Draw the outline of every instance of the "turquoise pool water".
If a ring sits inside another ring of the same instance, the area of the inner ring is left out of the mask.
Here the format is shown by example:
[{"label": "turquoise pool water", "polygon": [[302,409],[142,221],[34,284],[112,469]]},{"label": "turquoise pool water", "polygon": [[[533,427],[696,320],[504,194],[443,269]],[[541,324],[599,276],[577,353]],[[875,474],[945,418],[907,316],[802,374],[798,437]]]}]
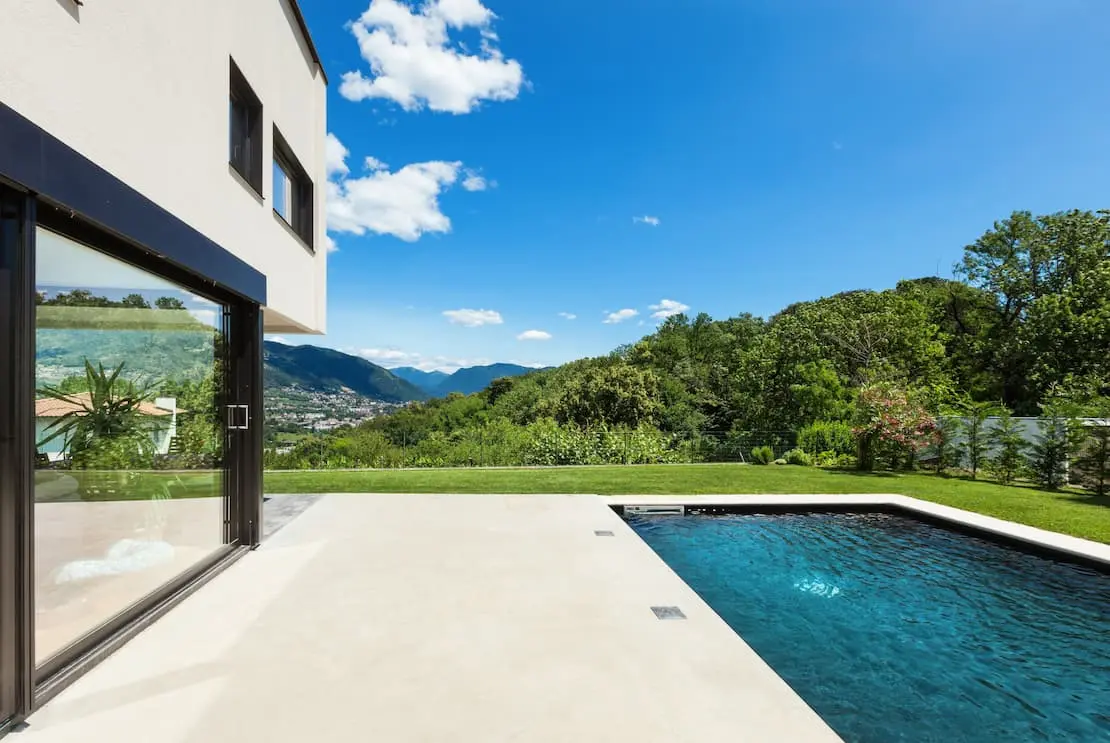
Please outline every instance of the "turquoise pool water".
[{"label": "turquoise pool water", "polygon": [[849,743],[982,743],[1051,741],[1085,743],[1110,740],[1110,576],[900,516],[841,514],[755,514],[628,517],[628,523],[693,589]]}]

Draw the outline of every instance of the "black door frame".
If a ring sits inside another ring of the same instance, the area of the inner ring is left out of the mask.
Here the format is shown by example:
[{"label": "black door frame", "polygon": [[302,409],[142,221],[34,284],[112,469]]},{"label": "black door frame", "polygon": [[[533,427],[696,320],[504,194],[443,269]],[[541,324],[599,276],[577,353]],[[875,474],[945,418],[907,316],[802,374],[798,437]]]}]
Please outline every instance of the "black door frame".
[{"label": "black door frame", "polygon": [[[261,529],[262,395],[262,310],[266,297],[266,278],[244,262],[0,102],[0,316],[0,736],[21,723],[26,716],[259,542]],[[36,669],[34,646],[34,523],[35,229],[39,224],[221,302],[230,309],[225,401],[249,406],[252,425],[236,433],[228,456],[227,546]]]}]

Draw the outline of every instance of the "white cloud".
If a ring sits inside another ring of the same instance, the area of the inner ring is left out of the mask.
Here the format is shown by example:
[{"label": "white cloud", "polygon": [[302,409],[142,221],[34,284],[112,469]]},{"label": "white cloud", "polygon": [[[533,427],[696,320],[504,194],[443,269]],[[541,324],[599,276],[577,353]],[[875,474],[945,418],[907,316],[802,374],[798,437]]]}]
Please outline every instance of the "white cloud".
[{"label": "white cloud", "polygon": [[367,170],[371,171],[388,170],[389,168],[388,164],[372,156],[367,156],[364,160],[364,166]]},{"label": "white cloud", "polygon": [[577,319],[577,315],[572,313],[564,312],[558,312],[558,316],[563,318],[567,320],[573,320]]},{"label": "white cloud", "polygon": [[266,340],[285,345],[289,345],[288,341],[285,337],[278,335],[274,335],[270,336],[266,336]]},{"label": "white cloud", "polygon": [[668,299],[662,299],[658,304],[652,305],[648,308],[654,311],[651,317],[657,319],[665,319],[685,312],[691,308],[680,302]]},{"label": "white cloud", "polygon": [[395,349],[362,348],[364,349],[356,349],[351,352],[373,362],[388,366],[403,366],[417,361],[421,358],[419,354],[410,353]]},{"label": "white cloud", "polygon": [[190,300],[194,303],[206,306],[215,307],[219,305],[217,303],[204,297],[194,294],[186,292]]},{"label": "white cloud", "polygon": [[615,312],[609,313],[603,321],[606,324],[615,324],[623,322],[636,316],[640,313],[634,309],[622,309]]},{"label": "white cloud", "polygon": [[330,235],[325,234],[324,239],[324,245],[327,253],[331,253],[336,252],[339,250],[337,245],[334,240]]},{"label": "white cloud", "polygon": [[368,173],[359,177],[345,177],[349,171],[345,159],[350,153],[333,134],[329,134],[328,150],[339,157],[338,161],[330,162],[328,168],[333,175],[326,184],[328,229],[337,232],[363,235],[367,233],[387,234],[412,243],[426,233],[448,233],[451,229],[450,219],[440,210],[439,196],[457,182],[464,165],[460,162],[434,161],[411,164],[391,172],[386,164],[369,155],[364,161]]},{"label": "white cloud", "polygon": [[326,173],[329,178],[335,175],[345,176],[349,171],[345,161],[349,154],[349,151],[333,133],[328,133],[325,144]]},{"label": "white cloud", "polygon": [[518,335],[516,340],[523,341],[544,341],[549,340],[553,337],[548,331],[534,330],[528,330]]},{"label": "white cloud", "polygon": [[654,227],[661,225],[661,220],[655,216],[646,215],[644,216],[639,216],[633,217],[633,222],[636,223],[645,224]]},{"label": "white cloud", "polygon": [[[515,100],[524,84],[523,70],[518,60],[506,60],[496,44],[498,38],[491,27],[496,16],[478,0],[427,0],[418,8],[397,0],[371,0],[369,8],[348,27],[358,42],[361,55],[371,68],[369,78],[357,69],[343,74],[339,93],[349,100],[382,99],[394,101],[407,111],[420,110],[426,106],[432,110],[460,114],[470,113],[483,101]],[[450,40],[449,30],[477,29],[482,35],[480,50],[475,54]]]},{"label": "white cloud", "polygon": [[490,359],[480,357],[472,358],[461,358],[438,355],[434,356],[428,356],[415,352],[408,352],[394,348],[369,348],[357,349],[350,348],[342,350],[348,353],[360,356],[366,359],[386,368],[395,368],[404,366],[416,368],[425,371],[441,371],[449,373],[465,367],[487,365],[493,363]]},{"label": "white cloud", "polygon": [[473,171],[466,171],[466,176],[462,183],[462,187],[466,190],[471,192],[484,191],[496,184],[487,181],[484,177]]},{"label": "white cloud", "polygon": [[189,314],[191,315],[200,322],[207,325],[214,326],[216,325],[217,314],[214,310],[204,309],[194,309],[192,310],[188,310]]},{"label": "white cloud", "polygon": [[491,310],[481,309],[460,309],[456,310],[449,310],[442,313],[453,324],[458,324],[467,327],[478,327],[486,325],[499,325],[503,323],[503,319],[499,312]]}]

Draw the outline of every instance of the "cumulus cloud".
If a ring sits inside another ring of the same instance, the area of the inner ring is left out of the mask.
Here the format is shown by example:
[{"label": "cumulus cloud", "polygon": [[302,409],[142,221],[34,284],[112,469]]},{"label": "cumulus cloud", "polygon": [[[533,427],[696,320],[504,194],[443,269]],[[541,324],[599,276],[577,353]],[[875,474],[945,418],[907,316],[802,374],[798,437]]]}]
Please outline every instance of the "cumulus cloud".
[{"label": "cumulus cloud", "polygon": [[544,341],[552,339],[552,335],[546,331],[533,329],[525,331],[517,336],[517,340],[522,341]]},{"label": "cumulus cloud", "polygon": [[623,322],[636,316],[640,313],[634,309],[626,308],[608,314],[602,322],[606,324],[615,324]]},{"label": "cumulus cloud", "polygon": [[[409,112],[422,109],[459,114],[470,113],[484,101],[503,101],[516,99],[525,81],[521,63],[506,58],[497,46],[498,38],[492,27],[496,16],[478,0],[427,0],[418,7],[396,0],[372,0],[367,10],[348,26],[358,43],[361,56],[369,65],[369,76],[359,69],[343,74],[339,93],[349,100],[383,99],[393,101]],[[480,47],[475,53],[451,40],[449,32],[475,28],[481,35]]]},{"label": "cumulus cloud", "polygon": [[663,299],[657,304],[651,305],[649,309],[653,310],[652,318],[658,319],[662,320],[685,312],[691,308],[687,305],[670,299]]},{"label": "cumulus cloud", "polygon": [[465,171],[465,177],[461,185],[465,190],[473,192],[478,191],[484,191],[496,184],[491,182],[474,171]]},{"label": "cumulus cloud", "polygon": [[193,309],[187,311],[197,320],[205,325],[216,326],[217,313],[214,310],[204,309]]},{"label": "cumulus cloud", "polygon": [[333,133],[328,133],[325,143],[325,151],[326,173],[329,178],[337,175],[343,176],[350,172],[346,164],[346,159],[349,155],[349,151]]},{"label": "cumulus cloud", "polygon": [[449,373],[465,367],[489,365],[493,362],[489,359],[481,357],[463,358],[438,355],[427,356],[417,352],[409,352],[394,348],[347,348],[345,352],[362,357],[386,368],[411,367],[426,371],[441,371]]},{"label": "cumulus cloud", "polygon": [[558,316],[567,320],[574,320],[578,317],[576,314],[565,312],[558,312]]},{"label": "cumulus cloud", "polygon": [[655,216],[646,215],[644,216],[639,216],[633,217],[633,223],[644,224],[654,227],[661,225],[661,220]]},{"label": "cumulus cloud", "polygon": [[325,234],[324,239],[324,245],[327,253],[332,253],[338,251],[338,247],[333,238],[329,235]]},{"label": "cumulus cloud", "polygon": [[[369,233],[391,235],[412,243],[427,233],[448,233],[451,228],[451,221],[440,209],[439,196],[458,182],[461,173],[467,177],[462,186],[469,191],[483,190],[487,184],[483,177],[479,188],[470,180],[478,174],[463,168],[462,162],[432,161],[407,165],[393,172],[387,164],[371,156],[364,157],[364,165],[367,173],[358,177],[350,177],[346,159],[351,153],[334,134],[329,134],[326,146],[329,178],[326,188],[328,227],[331,231],[361,235]],[[329,238],[324,242],[329,252],[336,250],[333,240]]]},{"label": "cumulus cloud", "polygon": [[201,296],[187,292],[182,292],[188,295],[189,300],[194,303],[206,306],[214,307],[218,306],[216,302]]},{"label": "cumulus cloud", "polygon": [[463,167],[461,162],[432,161],[407,165],[395,171],[390,171],[388,165],[373,157],[365,157],[366,174],[350,178],[346,160],[350,153],[333,134],[329,134],[327,147],[329,160],[328,169],[332,176],[326,185],[328,229],[335,232],[363,235],[367,233],[387,234],[412,243],[427,233],[448,233],[451,228],[451,221],[440,209],[439,196],[457,182]]},{"label": "cumulus cloud", "polygon": [[479,309],[458,309],[445,311],[441,313],[453,324],[462,325],[466,327],[478,327],[486,325],[499,325],[503,323],[503,319],[499,312],[493,310]]}]

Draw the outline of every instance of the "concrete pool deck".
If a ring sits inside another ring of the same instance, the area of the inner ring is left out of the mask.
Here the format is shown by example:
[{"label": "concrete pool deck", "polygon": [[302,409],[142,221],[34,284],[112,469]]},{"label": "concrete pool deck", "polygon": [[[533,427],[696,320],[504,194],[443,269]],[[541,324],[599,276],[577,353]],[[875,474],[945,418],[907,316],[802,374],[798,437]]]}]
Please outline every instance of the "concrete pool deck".
[{"label": "concrete pool deck", "polygon": [[[781,741],[822,743],[841,740],[611,509],[620,499],[594,496],[332,495],[320,498],[257,550],[234,564],[33,715],[18,739],[34,743],[203,743],[379,740],[402,743],[410,741],[645,742]],[[686,620],[659,620],[651,609],[677,605]],[[654,495],[624,502],[663,502]],[[714,498],[694,497],[683,501],[711,503]]]}]

